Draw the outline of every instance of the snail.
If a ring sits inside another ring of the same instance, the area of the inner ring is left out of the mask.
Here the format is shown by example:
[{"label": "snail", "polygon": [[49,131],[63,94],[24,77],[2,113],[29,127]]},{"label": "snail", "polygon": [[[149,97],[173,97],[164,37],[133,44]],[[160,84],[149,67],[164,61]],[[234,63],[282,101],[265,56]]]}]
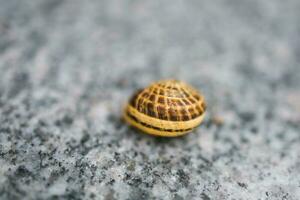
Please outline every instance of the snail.
[{"label": "snail", "polygon": [[206,104],[203,96],[195,89],[182,81],[174,80],[163,80],[161,81],[155,82],[146,88],[138,90],[130,99],[124,109],[123,116],[124,120],[132,126],[143,131],[144,132],[152,135],[166,137],[174,137],[183,135],[190,132],[202,122],[206,108]]}]

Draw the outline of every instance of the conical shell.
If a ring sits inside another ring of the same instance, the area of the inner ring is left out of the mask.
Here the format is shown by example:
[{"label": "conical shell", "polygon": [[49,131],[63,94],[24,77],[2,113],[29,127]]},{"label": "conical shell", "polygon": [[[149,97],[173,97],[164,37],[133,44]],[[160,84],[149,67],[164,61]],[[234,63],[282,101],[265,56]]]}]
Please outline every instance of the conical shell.
[{"label": "conical shell", "polygon": [[124,119],[130,124],[137,128],[142,130],[146,133],[161,136],[165,136],[170,137],[182,135],[193,130],[197,126],[201,123],[206,109],[206,105],[203,96],[192,87],[183,82],[175,80],[165,80],[163,81],[155,82],[148,87],[137,91],[131,98],[124,112]]}]

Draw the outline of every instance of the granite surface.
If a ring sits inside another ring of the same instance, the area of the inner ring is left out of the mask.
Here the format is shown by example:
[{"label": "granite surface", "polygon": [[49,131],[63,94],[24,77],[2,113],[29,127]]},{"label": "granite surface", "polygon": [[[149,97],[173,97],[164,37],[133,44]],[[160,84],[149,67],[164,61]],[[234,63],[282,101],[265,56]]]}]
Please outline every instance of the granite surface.
[{"label": "granite surface", "polygon": [[[245,0],[206,1],[158,0],[149,1],[127,0],[122,1],[44,0],[19,1],[15,0],[0,0],[0,199],[101,199],[105,200],[122,199],[172,199],[176,200],[189,199],[217,200],[226,199],[300,199],[300,0],[273,1]],[[200,89],[206,97],[208,105],[207,116],[202,126],[187,136],[170,139],[150,137],[129,127],[120,120],[120,111],[129,96],[138,88],[143,87],[153,81],[165,78],[175,78],[183,80]]]}]

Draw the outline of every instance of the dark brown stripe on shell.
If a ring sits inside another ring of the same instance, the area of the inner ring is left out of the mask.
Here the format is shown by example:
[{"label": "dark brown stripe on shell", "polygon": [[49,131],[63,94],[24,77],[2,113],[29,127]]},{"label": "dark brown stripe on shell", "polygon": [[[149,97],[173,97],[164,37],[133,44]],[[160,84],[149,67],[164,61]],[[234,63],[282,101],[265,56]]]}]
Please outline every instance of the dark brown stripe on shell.
[{"label": "dark brown stripe on shell", "polygon": [[195,100],[193,98],[189,97],[188,99],[193,105],[195,102]]},{"label": "dark brown stripe on shell", "polygon": [[165,94],[164,90],[160,89],[159,94],[163,96]]},{"label": "dark brown stripe on shell", "polygon": [[145,98],[149,96],[149,93],[148,92],[144,92],[141,96]]},{"label": "dark brown stripe on shell", "polygon": [[188,111],[190,114],[194,114],[195,112],[193,108],[189,108]]},{"label": "dark brown stripe on shell", "polygon": [[183,91],[183,92],[185,96],[185,97],[189,97],[191,95],[189,94],[184,90]]},{"label": "dark brown stripe on shell", "polygon": [[176,87],[169,86],[165,88],[168,88],[166,89],[174,90],[178,91],[179,89]]},{"label": "dark brown stripe on shell", "polygon": [[158,92],[158,88],[154,88],[152,92],[152,93],[157,94]]},{"label": "dark brown stripe on shell", "polygon": [[155,99],[155,94],[151,94],[149,98],[150,101],[154,101]]},{"label": "dark brown stripe on shell", "polygon": [[129,117],[137,123],[138,123],[146,127],[156,130],[168,132],[178,132],[191,131],[192,129],[193,128],[183,129],[165,129],[153,126],[139,121],[137,118],[132,115],[131,115],[127,110],[126,115]]},{"label": "dark brown stripe on shell", "polygon": [[150,101],[147,105],[147,110],[148,112],[146,114],[152,117],[156,117],[156,115],[153,103],[150,103]]},{"label": "dark brown stripe on shell", "polygon": [[182,109],[181,112],[181,116],[183,121],[187,121],[190,120],[190,117],[188,113],[185,109]]},{"label": "dark brown stripe on shell", "polygon": [[176,99],[176,104],[180,107],[184,106],[184,102],[183,104],[182,102],[180,99]]},{"label": "dark brown stripe on shell", "polygon": [[142,103],[143,101],[144,100],[140,98],[137,103],[138,110],[141,112],[143,112],[144,107]]},{"label": "dark brown stripe on shell", "polygon": [[196,119],[195,118],[201,115],[200,113],[200,115],[196,113],[195,109],[193,108],[189,108],[188,111],[191,116],[192,119]]},{"label": "dark brown stripe on shell", "polygon": [[186,106],[187,105],[191,105],[191,104],[188,100],[183,98],[184,99],[182,99]]},{"label": "dark brown stripe on shell", "polygon": [[178,121],[178,117],[176,112],[173,108],[169,108],[168,111],[170,118],[171,121]]},{"label": "dark brown stripe on shell", "polygon": [[165,98],[163,97],[159,97],[158,99],[158,103],[163,104],[165,104]]},{"label": "dark brown stripe on shell", "polygon": [[165,107],[161,106],[159,106],[157,107],[158,115],[159,119],[166,120],[168,120],[168,118],[166,114],[166,110]]},{"label": "dark brown stripe on shell", "polygon": [[194,98],[199,101],[201,98],[199,95],[195,94],[194,93]]}]

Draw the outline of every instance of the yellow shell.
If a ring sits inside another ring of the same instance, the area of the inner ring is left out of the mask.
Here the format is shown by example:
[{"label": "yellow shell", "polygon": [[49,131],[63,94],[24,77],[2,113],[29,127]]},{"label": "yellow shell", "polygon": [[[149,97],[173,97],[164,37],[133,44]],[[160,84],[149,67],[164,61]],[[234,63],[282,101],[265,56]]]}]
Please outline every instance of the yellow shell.
[{"label": "yellow shell", "polygon": [[183,82],[175,80],[163,80],[152,84],[148,87],[137,91],[131,98],[124,110],[123,117],[129,124],[149,134],[158,136],[173,137],[183,135],[190,132],[202,122],[206,108],[204,97],[192,87]]}]

